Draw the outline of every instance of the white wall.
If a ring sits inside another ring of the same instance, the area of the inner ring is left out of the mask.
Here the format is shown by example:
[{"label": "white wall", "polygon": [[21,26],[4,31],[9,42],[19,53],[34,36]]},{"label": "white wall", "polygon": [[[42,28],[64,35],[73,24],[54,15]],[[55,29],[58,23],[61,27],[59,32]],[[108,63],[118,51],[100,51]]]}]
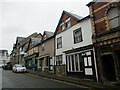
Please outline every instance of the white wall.
[{"label": "white wall", "polygon": [[[85,46],[92,44],[92,35],[91,26],[90,19],[88,18],[86,19],[85,19],[77,24],[73,26],[67,30],[66,30],[63,32],[55,36],[57,37],[55,37],[56,43],[55,41],[56,45],[56,55],[64,54],[63,55],[63,64],[67,63],[66,62],[65,59],[66,61],[65,56],[66,55],[62,52],[69,50]],[[73,31],[81,27],[82,33],[82,35],[83,41],[75,44],[74,43]],[[60,37],[62,36],[62,48],[58,49],[57,48],[57,44],[56,41],[57,43],[57,38]]]},{"label": "white wall", "polygon": [[1,53],[0,54],[0,64],[4,64],[4,61],[6,63],[10,61],[10,56],[7,56],[6,52],[5,51],[3,57]]}]

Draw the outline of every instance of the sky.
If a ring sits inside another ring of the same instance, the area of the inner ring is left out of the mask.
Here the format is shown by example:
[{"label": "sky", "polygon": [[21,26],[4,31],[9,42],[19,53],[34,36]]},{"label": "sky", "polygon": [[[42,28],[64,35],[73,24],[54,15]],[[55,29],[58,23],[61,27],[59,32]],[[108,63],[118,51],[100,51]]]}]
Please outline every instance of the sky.
[{"label": "sky", "polygon": [[33,33],[37,32],[38,33],[42,33],[42,35],[44,31],[50,31],[54,32],[56,28],[60,18],[63,11],[64,10],[78,15],[84,17],[88,15],[89,15],[89,8],[85,5],[88,4],[91,0],[0,0],[0,49],[5,49],[9,51],[9,55],[10,54],[12,49],[13,49],[13,45],[16,41],[17,36],[22,37],[26,37]]}]

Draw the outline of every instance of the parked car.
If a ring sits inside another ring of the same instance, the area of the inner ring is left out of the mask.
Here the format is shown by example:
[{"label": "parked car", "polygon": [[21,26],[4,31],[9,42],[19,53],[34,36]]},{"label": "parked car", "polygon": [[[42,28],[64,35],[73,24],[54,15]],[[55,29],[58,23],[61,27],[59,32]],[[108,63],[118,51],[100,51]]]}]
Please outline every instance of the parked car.
[{"label": "parked car", "polygon": [[0,64],[0,68],[2,68],[4,65],[5,64]]},{"label": "parked car", "polygon": [[26,72],[27,71],[25,66],[24,66],[20,64],[15,64],[12,69],[13,69],[13,72]]},{"label": "parked car", "polygon": [[2,68],[5,70],[12,70],[12,65],[10,64],[5,64],[7,65],[3,65]]}]

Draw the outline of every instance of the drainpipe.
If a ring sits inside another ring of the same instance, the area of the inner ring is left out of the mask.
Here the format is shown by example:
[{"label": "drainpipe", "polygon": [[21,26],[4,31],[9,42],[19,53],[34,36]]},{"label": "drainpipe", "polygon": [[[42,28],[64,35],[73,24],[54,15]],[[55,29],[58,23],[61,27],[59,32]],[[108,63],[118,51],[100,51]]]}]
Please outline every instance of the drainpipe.
[{"label": "drainpipe", "polygon": [[93,49],[94,59],[95,67],[96,79],[97,83],[98,81],[98,75],[97,66],[96,60],[95,56],[96,58],[95,49],[93,46]]},{"label": "drainpipe", "polygon": [[[97,83],[98,81],[98,74],[97,65],[96,58],[96,54],[94,44],[93,45],[93,49],[94,59],[95,67],[96,79]],[[93,4],[91,5],[92,7],[92,12],[93,18],[92,16],[93,19],[95,31],[94,33],[96,34],[97,32],[96,31],[96,27],[95,20],[94,11]],[[94,38],[96,39],[96,35]],[[96,42],[94,43],[97,43],[97,39]],[[92,38],[93,40],[93,37]]]}]

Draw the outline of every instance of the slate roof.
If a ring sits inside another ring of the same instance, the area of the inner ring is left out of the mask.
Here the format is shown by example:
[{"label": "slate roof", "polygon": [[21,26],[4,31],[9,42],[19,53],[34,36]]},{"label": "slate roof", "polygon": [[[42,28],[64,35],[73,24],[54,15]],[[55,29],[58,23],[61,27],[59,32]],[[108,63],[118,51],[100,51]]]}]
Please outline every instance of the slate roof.
[{"label": "slate roof", "polygon": [[98,0],[93,0],[86,5],[87,6],[89,6],[94,3],[100,1]]},{"label": "slate roof", "polygon": [[50,31],[45,31],[45,33],[48,37],[48,38],[54,35],[54,33]]},{"label": "slate roof", "polygon": [[[29,42],[30,38],[32,37],[36,37],[38,35],[36,31],[35,33],[32,34],[27,37],[23,40],[20,41],[20,44],[21,46]],[[40,32],[39,34],[41,34]]]},{"label": "slate roof", "polygon": [[41,38],[31,38],[30,49],[37,45],[37,44],[41,43]]},{"label": "slate roof", "polygon": [[82,17],[70,12],[68,12],[64,10],[63,12],[67,14],[72,17],[77,21],[81,20],[83,17]]},{"label": "slate roof", "polygon": [[17,39],[18,43],[24,39],[26,38],[24,37],[17,37]]}]

